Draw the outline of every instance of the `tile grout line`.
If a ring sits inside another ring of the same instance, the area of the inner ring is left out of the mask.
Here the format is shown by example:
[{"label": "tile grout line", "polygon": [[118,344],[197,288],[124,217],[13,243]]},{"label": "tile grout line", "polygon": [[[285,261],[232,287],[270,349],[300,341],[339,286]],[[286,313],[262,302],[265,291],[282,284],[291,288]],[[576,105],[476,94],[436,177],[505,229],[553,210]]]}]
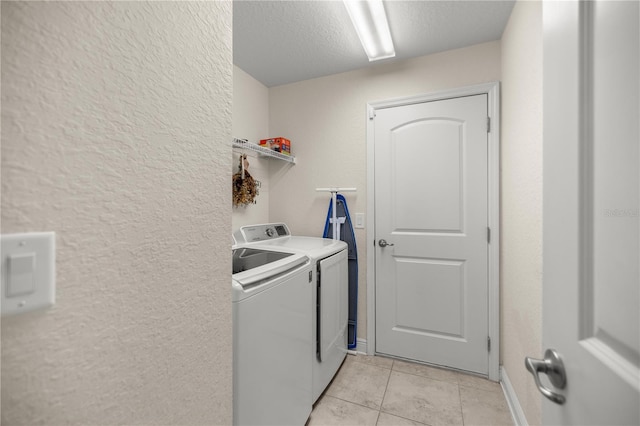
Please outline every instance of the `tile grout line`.
[{"label": "tile grout line", "polygon": [[391,370],[393,371],[404,374],[428,379],[446,383],[459,385],[458,381],[452,382],[454,381],[445,380],[437,378],[430,376],[420,374],[412,373],[400,370]]},{"label": "tile grout line", "polygon": [[462,406],[462,399],[461,390],[461,386],[459,383],[457,384],[459,397],[460,405],[460,411],[462,422],[462,426],[466,425],[465,424],[464,412]]},{"label": "tile grout line", "polygon": [[[378,419],[379,421],[380,414],[384,413],[393,416],[407,420],[411,422],[416,423],[427,426],[429,426],[421,422],[399,415],[395,413],[388,413],[382,410],[382,402],[379,410]],[[387,381],[387,383],[385,387],[385,391],[383,395],[383,403],[387,392],[389,384],[391,373],[396,372],[403,373],[400,371],[394,370],[393,367],[395,364],[395,360],[392,360],[389,377]],[[416,375],[416,376],[421,377],[421,376]],[[377,421],[376,424],[377,426]]]},{"label": "tile grout line", "polygon": [[[358,357],[353,357],[353,362],[357,362],[361,364],[368,365],[384,369],[389,370],[393,369],[390,367],[388,368],[384,366],[376,364],[377,363],[366,362],[360,361],[356,358]],[[392,366],[394,361],[392,359]]]},{"label": "tile grout line", "polygon": [[433,425],[426,423],[421,422],[404,416],[393,413],[389,413],[382,411],[380,411],[381,415],[383,413],[388,415],[406,420],[410,422],[415,423],[419,425],[429,426],[433,426]]},{"label": "tile grout line", "polygon": [[[452,382],[435,379],[430,378],[430,377],[417,374],[408,373],[398,370],[394,369],[395,364],[396,360],[393,360],[391,369],[391,373],[396,371],[397,373],[411,375],[417,377],[440,381],[446,383],[458,385],[458,383],[452,383]],[[429,424],[423,423],[413,419],[400,415],[396,413],[388,413],[382,410],[382,405],[380,406],[378,419],[381,413],[383,413],[400,418],[418,424],[426,426],[430,426]],[[389,380],[387,381],[387,385],[385,388],[385,393],[383,397],[383,402],[389,385],[390,377],[389,375]],[[459,391],[459,385],[458,388]]]},{"label": "tile grout line", "polygon": [[376,422],[376,426],[377,426],[380,416],[383,411],[382,412],[382,407],[388,388],[391,374],[393,371],[393,366],[395,362],[396,361],[392,360],[391,367],[389,370],[389,375],[387,379],[387,381],[380,405],[379,409],[378,410],[378,417]]},{"label": "tile grout line", "polygon": [[326,397],[335,399],[349,404],[356,405],[360,407],[366,408],[370,410],[377,411],[379,412],[380,410],[364,405],[363,404],[347,400],[336,396],[330,395],[324,395],[323,398]]},{"label": "tile grout line", "polygon": [[396,361],[392,361],[391,368],[389,372],[389,377],[388,375],[387,381],[383,395],[381,403],[380,402],[379,412],[382,412],[382,408],[384,401],[388,388],[391,375],[393,372],[393,366],[395,362]]},{"label": "tile grout line", "polygon": [[380,418],[381,412],[382,411],[378,411],[378,415],[377,416],[375,425],[377,426]]}]

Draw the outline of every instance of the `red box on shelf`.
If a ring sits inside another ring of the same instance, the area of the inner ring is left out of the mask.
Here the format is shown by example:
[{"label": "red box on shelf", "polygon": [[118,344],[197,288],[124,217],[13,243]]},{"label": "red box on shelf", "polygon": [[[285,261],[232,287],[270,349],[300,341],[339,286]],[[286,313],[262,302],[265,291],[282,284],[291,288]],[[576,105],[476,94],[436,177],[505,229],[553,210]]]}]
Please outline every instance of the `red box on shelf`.
[{"label": "red box on shelf", "polygon": [[282,137],[272,138],[264,139],[260,140],[259,145],[283,154],[287,155],[291,155],[291,145],[290,140]]}]

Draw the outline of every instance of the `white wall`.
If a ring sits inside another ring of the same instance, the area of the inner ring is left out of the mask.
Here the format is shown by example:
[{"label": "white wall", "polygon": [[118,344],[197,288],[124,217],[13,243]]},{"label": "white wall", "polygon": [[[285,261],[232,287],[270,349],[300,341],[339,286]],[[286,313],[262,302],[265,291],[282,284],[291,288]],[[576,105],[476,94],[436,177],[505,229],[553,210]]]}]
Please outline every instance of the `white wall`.
[{"label": "white wall", "polygon": [[529,424],[540,424],[541,397],[533,383],[533,379],[525,369],[523,361],[525,356],[542,357],[541,339],[542,321],[541,313],[542,293],[542,55],[542,3],[535,1],[517,1],[502,39],[502,123],[501,160],[502,164],[501,255],[501,333],[502,337],[501,358]]},{"label": "white wall", "polygon": [[[269,92],[267,87],[236,66],[233,66],[233,136],[239,139],[246,139],[252,143],[258,143],[260,139],[269,138]],[[232,173],[238,172],[239,156],[243,153],[247,154],[250,165],[248,170],[253,178],[261,182],[259,194],[256,198],[256,204],[234,207],[232,215],[232,227],[234,231],[241,226],[269,222],[269,187],[270,161],[274,161],[267,158],[261,158],[254,152],[245,150],[233,149]]]},{"label": "white wall", "polygon": [[230,292],[230,256],[220,245],[229,241],[231,229],[229,186],[231,164],[232,10],[229,2],[2,2],[2,233],[55,230],[57,246],[57,302],[53,309],[2,319],[2,425],[119,424],[162,425],[230,424],[232,409],[232,334]]},{"label": "white wall", "polygon": [[[367,199],[366,160],[366,102],[375,101],[500,80],[500,42],[496,41],[422,57],[272,88],[269,92],[270,128],[271,134],[289,137],[298,164],[290,168],[281,167],[272,173],[270,183],[270,220],[287,222],[295,234],[321,236],[328,206],[329,194],[315,192],[316,187],[340,186],[359,188],[357,193],[344,193],[352,217],[357,212],[366,212]],[[365,230],[358,229],[356,234],[358,248],[359,270],[358,338],[366,338],[366,260],[368,244]]]}]

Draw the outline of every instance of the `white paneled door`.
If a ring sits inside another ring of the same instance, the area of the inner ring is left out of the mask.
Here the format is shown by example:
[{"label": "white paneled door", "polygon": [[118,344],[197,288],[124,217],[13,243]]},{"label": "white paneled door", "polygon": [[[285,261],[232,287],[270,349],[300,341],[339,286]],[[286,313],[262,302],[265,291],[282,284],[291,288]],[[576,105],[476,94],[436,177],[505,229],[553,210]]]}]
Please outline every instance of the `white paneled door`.
[{"label": "white paneled door", "polygon": [[544,38],[544,107],[543,344],[546,350],[555,350],[562,364],[541,361],[543,354],[531,354],[528,368],[542,378],[536,383],[531,378],[531,386],[538,386],[543,394],[543,424],[640,425],[640,157],[640,7],[638,1],[586,1],[582,2],[545,2],[543,6]]},{"label": "white paneled door", "polygon": [[484,374],[488,374],[488,113],[486,94],[475,95],[378,109],[374,120],[375,184],[375,285],[375,352]]}]

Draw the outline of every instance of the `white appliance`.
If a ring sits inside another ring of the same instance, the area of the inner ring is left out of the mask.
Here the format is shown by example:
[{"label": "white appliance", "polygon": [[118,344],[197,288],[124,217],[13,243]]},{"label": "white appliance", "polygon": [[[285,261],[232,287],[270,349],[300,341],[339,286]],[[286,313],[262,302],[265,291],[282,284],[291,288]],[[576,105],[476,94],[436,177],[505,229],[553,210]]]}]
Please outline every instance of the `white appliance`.
[{"label": "white appliance", "polygon": [[312,361],[309,354],[313,349],[313,321],[309,306],[312,302],[313,281],[312,265],[306,255],[289,252],[284,253],[266,248],[233,247],[232,302],[233,330],[233,425],[305,425],[312,409]]},{"label": "white appliance", "polygon": [[348,245],[342,241],[314,237],[292,236],[287,226],[283,223],[242,226],[233,236],[236,243],[244,247],[263,248],[306,255],[310,258],[313,265],[313,280],[314,290],[309,308],[313,315],[313,335],[314,345],[312,353],[312,399],[314,403],[325,389],[335,375],[347,354],[348,294]]}]

